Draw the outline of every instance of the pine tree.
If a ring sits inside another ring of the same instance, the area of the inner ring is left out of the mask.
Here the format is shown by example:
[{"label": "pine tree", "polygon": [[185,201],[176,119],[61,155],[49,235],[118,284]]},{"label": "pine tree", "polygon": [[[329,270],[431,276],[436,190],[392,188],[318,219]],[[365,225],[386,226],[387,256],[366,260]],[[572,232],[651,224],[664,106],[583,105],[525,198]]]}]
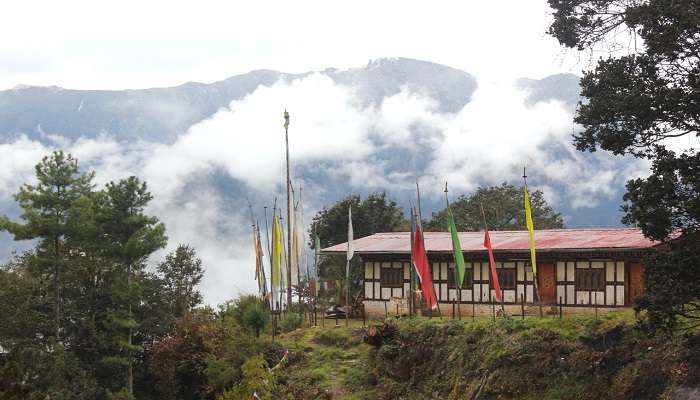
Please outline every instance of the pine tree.
[{"label": "pine tree", "polygon": [[126,331],[126,342],[117,342],[121,351],[119,355],[107,357],[106,360],[118,364],[125,363],[127,372],[126,387],[129,394],[133,397],[133,354],[142,348],[133,344],[133,332],[137,324],[134,320],[132,307],[140,298],[139,282],[144,276],[145,262],[150,254],[166,245],[167,239],[164,225],[156,218],[145,214],[145,208],[152,199],[152,195],[148,192],[146,183],[133,176],[115,183],[111,182],[106,185],[103,196],[99,197],[96,219],[104,242],[103,247],[104,255],[114,261],[116,267],[114,279],[124,287],[116,284],[114,294],[117,307],[111,318],[114,329]]},{"label": "pine tree", "polygon": [[5,230],[14,235],[15,240],[39,239],[36,254],[39,266],[44,273],[52,276],[54,317],[54,339],[60,341],[62,325],[61,316],[61,299],[62,271],[65,267],[69,251],[63,245],[80,231],[80,227],[70,219],[79,199],[89,196],[93,187],[92,182],[94,172],[80,173],[77,160],[62,151],[57,151],[46,157],[35,167],[37,184],[33,185],[25,184],[14,197],[22,209],[21,219],[26,222],[22,224],[13,222],[6,216],[0,217],[0,229]]}]

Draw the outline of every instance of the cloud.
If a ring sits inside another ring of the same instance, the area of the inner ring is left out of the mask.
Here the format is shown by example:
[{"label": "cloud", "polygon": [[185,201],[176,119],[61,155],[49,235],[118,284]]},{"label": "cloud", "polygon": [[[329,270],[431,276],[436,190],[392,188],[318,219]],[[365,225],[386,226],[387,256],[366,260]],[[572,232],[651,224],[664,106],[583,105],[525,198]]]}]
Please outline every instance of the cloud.
[{"label": "cloud", "polygon": [[[189,243],[197,249],[207,271],[201,288],[208,303],[216,304],[240,293],[255,291],[249,212],[246,198],[251,200],[258,215],[274,196],[283,200],[285,161],[282,111],[287,107],[291,113],[290,149],[296,184],[303,184],[307,220],[317,210],[335,200],[340,195],[371,190],[386,190],[391,194],[411,192],[416,174],[421,176],[426,197],[440,200],[445,180],[449,181],[453,193],[467,193],[480,185],[521,182],[522,166],[527,164],[532,188],[541,188],[554,205],[566,205],[573,209],[591,207],[616,195],[626,178],[643,174],[647,167],[634,160],[615,158],[604,153],[582,154],[571,147],[572,115],[566,105],[555,100],[526,105],[527,93],[517,90],[511,82],[481,80],[471,102],[457,113],[439,113],[436,100],[406,87],[380,103],[366,106],[352,86],[339,85],[320,73],[260,88],[183,132],[173,143],[125,142],[104,133],[93,139],[83,138],[72,141],[58,136],[41,143],[21,136],[0,146],[0,200],[7,205],[19,184],[32,179],[33,167],[42,156],[59,147],[74,154],[84,167],[96,170],[98,185],[134,174],[147,181],[154,197],[149,211],[165,222],[170,240],[167,251],[182,243]],[[162,252],[153,256],[153,263],[162,258]]]}]

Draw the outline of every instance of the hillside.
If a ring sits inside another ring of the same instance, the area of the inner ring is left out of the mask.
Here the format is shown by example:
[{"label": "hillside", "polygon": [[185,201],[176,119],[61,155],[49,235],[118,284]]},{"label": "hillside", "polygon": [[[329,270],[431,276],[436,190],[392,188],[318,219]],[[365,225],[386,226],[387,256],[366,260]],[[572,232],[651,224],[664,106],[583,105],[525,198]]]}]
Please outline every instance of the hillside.
[{"label": "hillside", "polygon": [[632,314],[609,314],[597,320],[591,316],[570,317],[565,319],[499,320],[494,323],[489,319],[460,321],[416,320],[388,321],[383,330],[391,333],[378,348],[361,342],[364,330],[360,328],[330,327],[327,320],[325,328],[304,328],[283,335],[281,343],[294,351],[294,361],[276,375],[279,396],[309,399],[634,399],[692,399],[700,393],[700,336],[678,337],[672,340],[647,337],[634,326]]}]

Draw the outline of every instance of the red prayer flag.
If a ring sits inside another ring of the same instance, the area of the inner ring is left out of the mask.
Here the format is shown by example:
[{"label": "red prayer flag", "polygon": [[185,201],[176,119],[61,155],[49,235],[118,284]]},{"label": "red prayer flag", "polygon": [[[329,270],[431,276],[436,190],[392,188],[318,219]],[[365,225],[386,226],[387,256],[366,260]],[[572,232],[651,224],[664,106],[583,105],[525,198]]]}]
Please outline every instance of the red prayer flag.
[{"label": "red prayer flag", "polygon": [[437,301],[432,280],[429,264],[420,228],[417,224],[416,227],[416,231],[413,238],[412,248],[413,262],[420,278],[423,295],[429,308],[433,309],[437,307]]},{"label": "red prayer flag", "polygon": [[501,303],[503,302],[500,285],[498,278],[494,256],[489,234],[488,230],[485,227],[484,246],[488,251],[489,260],[491,275],[492,288],[494,289],[495,293],[496,300]]}]

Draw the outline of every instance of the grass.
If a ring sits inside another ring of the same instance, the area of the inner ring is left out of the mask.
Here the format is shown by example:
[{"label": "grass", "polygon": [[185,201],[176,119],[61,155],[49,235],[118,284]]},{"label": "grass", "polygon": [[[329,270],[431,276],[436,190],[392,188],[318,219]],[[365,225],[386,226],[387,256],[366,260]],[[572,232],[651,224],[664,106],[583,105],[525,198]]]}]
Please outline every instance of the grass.
[{"label": "grass", "polygon": [[[581,345],[579,340],[619,326],[632,326],[635,322],[634,313],[628,309],[599,315],[598,319],[591,315],[566,315],[561,319],[557,317],[499,318],[494,321],[489,317],[466,318],[462,320],[416,317],[390,320],[397,324],[403,345],[410,345],[418,353],[411,361],[433,378],[422,383],[427,393],[444,392],[451,385],[462,384],[461,393],[470,390],[469,383],[460,383],[458,378],[449,378],[445,373],[454,371],[438,371],[448,365],[462,365],[467,369],[465,377],[477,382],[487,370],[504,381],[510,380],[522,398],[574,398],[586,390],[576,379],[561,373],[572,366],[557,366],[558,357],[547,357],[548,346],[558,346],[558,351],[568,351]],[[375,369],[376,358],[394,351],[390,346],[382,346],[380,353],[362,342],[362,321],[351,320],[347,327],[343,321],[326,320],[323,327],[304,327],[278,336],[274,339],[285,348],[305,354],[300,361],[285,368],[286,397],[291,398],[360,400],[392,397],[392,390],[404,390],[400,381],[388,382],[383,369],[393,367],[385,365]],[[531,368],[554,369],[550,384],[546,377],[540,379],[540,386],[529,388],[528,374],[538,373]],[[504,362],[513,362],[514,357],[524,359],[523,364],[504,368]],[[435,360],[421,359],[421,354],[438,354]],[[381,325],[384,321],[371,321],[367,325]],[[490,395],[497,395],[499,389],[495,387]],[[433,364],[420,365],[421,360]]]}]

